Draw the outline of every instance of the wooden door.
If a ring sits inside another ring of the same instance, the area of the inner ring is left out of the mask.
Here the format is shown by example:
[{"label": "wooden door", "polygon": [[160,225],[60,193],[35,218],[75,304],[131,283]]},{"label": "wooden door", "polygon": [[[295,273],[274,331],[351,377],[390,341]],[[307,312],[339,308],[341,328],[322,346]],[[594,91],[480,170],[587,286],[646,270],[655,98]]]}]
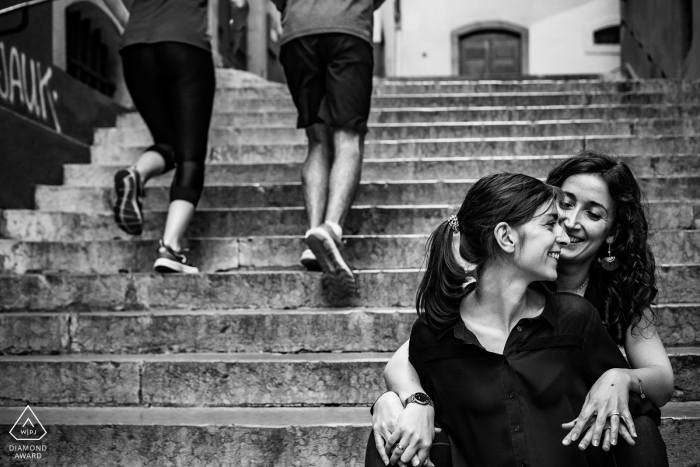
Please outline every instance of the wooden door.
[{"label": "wooden door", "polygon": [[522,47],[520,35],[506,31],[488,30],[469,34],[460,38],[460,54],[459,69],[460,75],[473,79],[513,79],[522,76]]}]

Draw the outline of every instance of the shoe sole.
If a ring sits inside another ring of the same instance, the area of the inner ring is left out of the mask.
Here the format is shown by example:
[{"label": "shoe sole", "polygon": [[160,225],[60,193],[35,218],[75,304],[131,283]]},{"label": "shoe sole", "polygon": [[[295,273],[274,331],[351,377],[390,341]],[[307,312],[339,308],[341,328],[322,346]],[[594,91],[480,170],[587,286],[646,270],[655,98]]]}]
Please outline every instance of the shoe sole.
[{"label": "shoe sole", "polygon": [[114,183],[117,199],[114,208],[114,216],[118,227],[125,232],[131,235],[140,235],[143,230],[143,218],[141,210],[138,204],[138,187],[134,185],[135,180],[128,171],[122,170],[115,174]]},{"label": "shoe sole", "polygon": [[191,266],[186,265],[166,258],[158,258],[154,264],[154,271],[161,273],[174,273],[197,274],[199,271],[197,267]]},{"label": "shoe sole", "polygon": [[325,274],[332,293],[337,296],[344,296],[352,294],[356,292],[356,284],[355,277],[332,238],[326,232],[314,232],[306,238],[307,244],[314,254],[320,267]]}]

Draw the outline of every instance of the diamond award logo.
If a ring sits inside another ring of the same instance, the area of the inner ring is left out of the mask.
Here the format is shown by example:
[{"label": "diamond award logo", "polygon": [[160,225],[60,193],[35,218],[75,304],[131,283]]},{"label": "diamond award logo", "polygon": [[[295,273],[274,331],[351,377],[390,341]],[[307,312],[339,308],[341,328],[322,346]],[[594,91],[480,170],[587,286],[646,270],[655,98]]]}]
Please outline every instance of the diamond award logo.
[{"label": "diamond award logo", "polygon": [[18,441],[37,441],[42,439],[47,433],[43,426],[28,404],[10,431],[10,434]]}]

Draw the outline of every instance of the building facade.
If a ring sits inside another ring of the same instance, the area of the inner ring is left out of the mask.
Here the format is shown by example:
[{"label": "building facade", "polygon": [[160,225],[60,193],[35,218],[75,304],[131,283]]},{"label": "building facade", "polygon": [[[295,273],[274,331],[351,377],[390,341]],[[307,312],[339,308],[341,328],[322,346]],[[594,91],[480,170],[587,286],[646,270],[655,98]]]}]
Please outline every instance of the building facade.
[{"label": "building facade", "polygon": [[573,75],[608,74],[618,72],[620,67],[619,27],[620,23],[620,4],[619,0],[463,0],[388,0],[381,10],[381,32],[387,76],[462,76],[478,79],[505,79],[528,75]]}]

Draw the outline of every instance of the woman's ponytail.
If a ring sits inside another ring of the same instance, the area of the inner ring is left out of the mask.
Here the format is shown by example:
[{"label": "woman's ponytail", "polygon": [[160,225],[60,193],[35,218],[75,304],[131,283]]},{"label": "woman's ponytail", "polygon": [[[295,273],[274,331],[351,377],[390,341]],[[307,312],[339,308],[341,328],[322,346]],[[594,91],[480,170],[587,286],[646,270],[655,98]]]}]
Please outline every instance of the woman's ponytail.
[{"label": "woman's ponytail", "polygon": [[419,287],[416,298],[416,306],[418,313],[425,321],[431,329],[438,331],[447,327],[459,319],[459,309],[461,301],[466,292],[463,286],[468,281],[467,272],[463,265],[455,256],[453,250],[454,225],[457,221],[453,215],[454,221],[444,221],[430,236],[426,246],[426,255],[427,259],[426,270]]}]

